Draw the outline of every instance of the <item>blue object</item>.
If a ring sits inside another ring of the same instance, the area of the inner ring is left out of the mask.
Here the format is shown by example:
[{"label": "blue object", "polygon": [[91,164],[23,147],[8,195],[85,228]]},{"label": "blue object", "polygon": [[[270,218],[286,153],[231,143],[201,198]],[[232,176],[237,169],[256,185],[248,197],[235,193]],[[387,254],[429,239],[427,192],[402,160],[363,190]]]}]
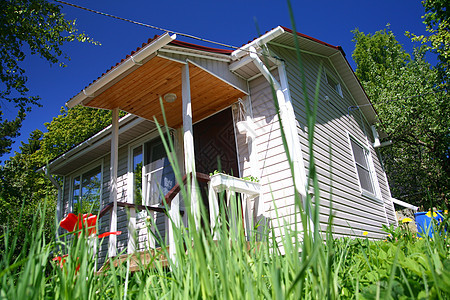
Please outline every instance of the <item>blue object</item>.
[{"label": "blue object", "polygon": [[[415,213],[415,220],[418,232],[418,237],[423,237],[422,235],[432,238],[434,233],[433,223],[431,221],[431,211],[427,212],[421,212]],[[438,221],[437,222],[438,224],[443,221],[442,209],[437,211],[433,211],[434,219]]]}]

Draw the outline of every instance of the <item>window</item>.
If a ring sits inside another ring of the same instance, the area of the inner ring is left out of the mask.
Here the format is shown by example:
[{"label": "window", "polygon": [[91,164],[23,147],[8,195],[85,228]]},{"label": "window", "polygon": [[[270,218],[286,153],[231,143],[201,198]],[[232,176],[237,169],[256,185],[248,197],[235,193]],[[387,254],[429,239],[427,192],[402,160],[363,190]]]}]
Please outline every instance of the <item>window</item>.
[{"label": "window", "polygon": [[130,156],[130,160],[132,171],[130,184],[132,184],[133,196],[132,194],[134,204],[153,205],[161,204],[162,196],[167,194],[172,189],[175,184],[175,175],[169,161],[163,144],[159,137],[148,142],[140,144],[131,149]]},{"label": "window", "polygon": [[147,205],[155,205],[161,203],[162,197],[170,191],[175,184],[175,176],[171,165],[168,158],[162,141],[159,138],[144,144],[144,162],[145,162],[143,170],[144,174],[143,179],[143,184],[142,188],[144,201]]},{"label": "window", "polygon": [[367,192],[371,195],[376,195],[374,181],[374,177],[373,170],[370,159],[370,151],[352,138],[350,138],[350,142],[357,173],[359,181],[359,183],[363,193]]},{"label": "window", "polygon": [[143,160],[142,145],[140,145],[132,150],[132,156],[133,178],[133,199],[135,204],[142,205],[142,174]]},{"label": "window", "polygon": [[342,97],[343,97],[343,95],[340,83],[339,82],[335,77],[328,72],[326,72],[326,79],[328,84]]},{"label": "window", "polygon": [[76,214],[83,213],[81,214],[87,213],[98,214],[100,209],[101,201],[101,190],[102,184],[101,167],[100,165],[88,171],[73,177],[72,184],[72,212]]}]

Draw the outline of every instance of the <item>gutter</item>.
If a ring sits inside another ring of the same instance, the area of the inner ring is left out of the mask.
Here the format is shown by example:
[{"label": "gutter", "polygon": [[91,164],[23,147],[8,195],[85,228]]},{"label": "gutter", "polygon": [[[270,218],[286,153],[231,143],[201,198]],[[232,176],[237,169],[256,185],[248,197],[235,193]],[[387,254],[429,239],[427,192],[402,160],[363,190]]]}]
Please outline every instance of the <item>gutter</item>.
[{"label": "gutter", "polygon": [[380,141],[379,135],[374,124],[370,126],[371,128],[374,139],[373,147],[376,149],[377,148],[388,146],[392,144],[393,143],[392,140],[386,141],[382,143]]},{"label": "gutter", "polygon": [[416,212],[418,211],[418,207],[403,201],[399,200],[395,198],[391,198],[392,202],[403,207],[414,210]]},{"label": "gutter", "polygon": [[77,105],[82,104],[87,99],[95,97],[95,93],[118,77],[124,74],[132,68],[136,66],[140,66],[143,64],[144,60],[164,46],[176,39],[176,34],[170,35],[169,33],[165,33],[130,57],[120,64],[108,72],[99,79],[90,85],[66,103],[67,108],[72,108]]},{"label": "gutter", "polygon": [[286,134],[287,146],[289,150],[290,158],[294,166],[294,175],[295,185],[304,200],[306,197],[306,176],[302,169],[301,163],[298,155],[301,151],[300,146],[294,132],[293,132],[291,124],[289,124],[289,120],[295,118],[292,110],[292,106],[287,105],[288,100],[284,94],[282,86],[270,72],[258,56],[255,48],[252,45],[249,49],[251,58],[255,65],[270,84],[272,84],[275,91],[279,108],[280,120]]},{"label": "gutter", "polygon": [[246,55],[251,51],[251,47],[257,48],[261,48],[262,45],[266,44],[275,38],[279,36],[285,32],[285,30],[280,26],[279,26],[275,28],[256,39],[231,53],[231,58],[234,60],[240,59],[242,57]]},{"label": "gutter", "polygon": [[[260,59],[254,47],[251,45],[245,53],[248,53],[255,65],[270,84],[272,84],[275,90],[279,109],[279,114],[281,125],[285,131],[287,147],[289,151],[289,158],[293,165],[293,179],[294,187],[300,195],[303,203],[303,209],[310,211],[309,228],[314,229],[314,224],[312,221],[312,209],[307,207],[306,198],[306,182],[307,182],[305,169],[303,162],[301,147],[300,143],[296,134],[295,116],[289,94],[286,79],[283,80],[283,74],[285,74],[284,66],[282,63],[278,66],[283,70],[280,74],[281,85]],[[279,33],[272,33],[275,35]]]}]

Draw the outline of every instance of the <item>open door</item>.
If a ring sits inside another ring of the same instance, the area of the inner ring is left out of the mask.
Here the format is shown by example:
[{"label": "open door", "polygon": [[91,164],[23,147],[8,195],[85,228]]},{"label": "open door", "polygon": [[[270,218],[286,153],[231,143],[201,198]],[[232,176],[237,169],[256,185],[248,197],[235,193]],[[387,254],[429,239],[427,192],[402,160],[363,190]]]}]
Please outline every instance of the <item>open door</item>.
[{"label": "open door", "polygon": [[231,107],[215,114],[204,120],[193,125],[194,139],[194,146],[196,165],[196,171],[201,173],[208,174],[217,170],[233,176],[239,177],[239,172],[234,127]]},{"label": "open door", "polygon": [[[201,173],[208,174],[212,173],[216,170],[234,176],[239,177],[238,159],[236,147],[236,143],[235,134],[231,107],[220,112],[213,115],[206,119],[195,124],[193,128],[194,136],[194,145],[196,165],[196,171]],[[209,217],[208,185],[205,183],[200,185],[201,192],[203,203],[207,211]],[[217,199],[224,199],[223,195]]]}]

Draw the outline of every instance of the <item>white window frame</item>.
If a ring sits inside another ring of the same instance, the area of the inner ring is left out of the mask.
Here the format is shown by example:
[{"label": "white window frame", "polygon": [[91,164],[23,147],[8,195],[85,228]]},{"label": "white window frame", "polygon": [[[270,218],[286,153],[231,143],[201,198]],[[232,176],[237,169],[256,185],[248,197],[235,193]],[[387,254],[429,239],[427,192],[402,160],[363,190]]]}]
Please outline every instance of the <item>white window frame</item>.
[{"label": "white window frame", "polygon": [[[369,145],[363,143],[353,135],[347,132],[349,149],[352,157],[355,173],[355,177],[358,183],[361,195],[366,197],[372,199],[379,201],[382,201],[381,192],[378,181],[376,172],[372,158],[372,156]],[[372,183],[373,193],[367,190],[362,187],[359,175],[357,166],[358,164],[355,157],[355,154],[352,147],[352,141],[361,147],[363,150],[368,167],[368,169],[371,185]]]},{"label": "white window frame", "polygon": [[[139,138],[133,142],[129,144],[128,149],[128,162],[127,185],[127,202],[133,204],[135,203],[134,194],[134,173],[133,150],[138,147],[142,147],[142,162],[146,161],[145,160],[145,144],[154,140],[160,137],[159,132],[156,130],[144,136]],[[136,228],[136,220],[141,219],[147,217],[147,211],[143,210],[138,213],[133,212],[130,219],[133,224],[133,228]],[[145,166],[143,162],[142,169],[142,176],[141,187],[143,190],[143,185],[145,181],[146,177],[145,170]],[[147,241],[148,245],[146,246],[149,248],[154,248],[154,243],[156,242]],[[165,222],[165,227],[167,231],[169,227],[169,219],[167,218]],[[144,196],[142,199],[142,205],[149,205],[145,200]],[[152,217],[155,218],[155,212],[150,212]],[[166,134],[166,130],[164,128],[162,133]],[[166,233],[166,239],[169,237]],[[165,241],[168,242],[168,240]]]},{"label": "white window frame", "polygon": [[[144,145],[148,142],[150,142],[155,139],[159,137],[159,131],[155,131],[148,134],[138,139],[134,142],[129,145],[128,150],[128,163],[127,186],[127,197],[128,203],[134,203],[134,177],[133,154],[133,150],[138,147],[142,147],[143,152],[142,153],[142,160],[145,161],[145,156]],[[145,179],[144,165],[143,163],[142,176],[142,184]],[[142,205],[148,205],[142,198]],[[163,129],[164,134],[167,132]]]},{"label": "white window frame", "polygon": [[104,167],[103,160],[100,160],[85,166],[79,169],[70,176],[69,202],[69,212],[74,213],[73,200],[74,184],[74,180],[76,177],[80,177],[80,188],[81,190],[82,175],[87,172],[100,166],[100,176],[101,180],[100,191],[100,209],[102,208],[103,204],[103,196],[104,174]]},{"label": "white window frame", "polygon": [[325,69],[325,78],[327,85],[341,97],[343,98],[342,86],[339,80],[329,71]]}]

